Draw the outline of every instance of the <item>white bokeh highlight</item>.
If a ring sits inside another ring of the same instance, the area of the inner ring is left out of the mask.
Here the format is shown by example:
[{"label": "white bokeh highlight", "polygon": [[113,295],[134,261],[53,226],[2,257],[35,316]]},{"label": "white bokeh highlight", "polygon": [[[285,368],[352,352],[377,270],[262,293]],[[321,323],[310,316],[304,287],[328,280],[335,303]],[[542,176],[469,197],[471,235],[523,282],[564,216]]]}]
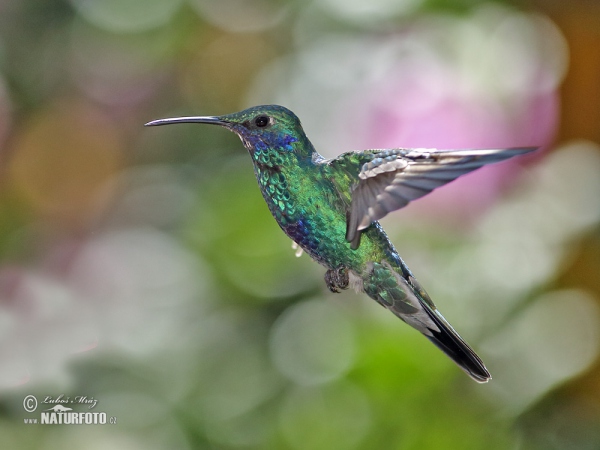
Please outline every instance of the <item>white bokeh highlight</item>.
[{"label": "white bokeh highlight", "polygon": [[347,372],[354,362],[355,354],[354,332],[351,322],[333,305],[322,300],[311,300],[289,307],[274,324],[270,336],[270,351],[273,362],[279,371],[292,380],[300,384],[306,385],[319,384],[340,378]]}]

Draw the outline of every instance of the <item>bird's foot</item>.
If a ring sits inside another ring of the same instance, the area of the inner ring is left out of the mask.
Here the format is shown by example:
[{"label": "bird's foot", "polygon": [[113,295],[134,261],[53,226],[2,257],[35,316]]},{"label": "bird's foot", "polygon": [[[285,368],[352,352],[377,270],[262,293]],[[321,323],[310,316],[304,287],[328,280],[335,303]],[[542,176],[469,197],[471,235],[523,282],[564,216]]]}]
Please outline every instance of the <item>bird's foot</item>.
[{"label": "bird's foot", "polygon": [[336,269],[329,269],[325,274],[324,278],[327,286],[330,291],[334,293],[339,293],[341,288],[343,290],[348,288],[349,284],[349,274],[347,268],[343,267],[340,267]]}]

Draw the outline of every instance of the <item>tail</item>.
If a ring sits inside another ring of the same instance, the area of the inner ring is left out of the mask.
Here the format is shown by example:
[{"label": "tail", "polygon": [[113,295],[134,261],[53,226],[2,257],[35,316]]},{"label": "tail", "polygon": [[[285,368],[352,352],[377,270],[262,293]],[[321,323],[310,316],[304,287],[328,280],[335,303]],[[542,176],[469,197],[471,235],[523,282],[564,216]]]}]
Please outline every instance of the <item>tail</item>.
[{"label": "tail", "polygon": [[426,334],[424,335],[448,356],[464,371],[473,379],[481,384],[487,382],[492,378],[489,372],[480,358],[452,327],[437,310],[431,310],[428,305],[424,305],[424,309],[440,331],[430,329],[430,335]]},{"label": "tail", "polygon": [[492,377],[483,362],[465,341],[459,335],[438,311],[428,295],[404,265],[400,267],[402,274],[393,269],[387,262],[381,263],[373,263],[373,269],[363,285],[364,292],[388,309],[405,322],[422,333],[451,359],[474,380],[481,383],[489,381]]}]

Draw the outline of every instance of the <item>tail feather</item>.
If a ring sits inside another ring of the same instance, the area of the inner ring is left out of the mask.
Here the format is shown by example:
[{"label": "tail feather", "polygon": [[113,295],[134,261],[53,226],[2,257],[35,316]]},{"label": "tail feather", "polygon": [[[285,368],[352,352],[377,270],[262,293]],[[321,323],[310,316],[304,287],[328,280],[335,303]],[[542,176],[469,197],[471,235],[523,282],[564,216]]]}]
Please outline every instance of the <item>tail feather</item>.
[{"label": "tail feather", "polygon": [[430,317],[437,326],[440,331],[430,330],[431,335],[424,335],[448,356],[464,371],[473,379],[479,383],[483,383],[487,382],[491,379],[491,375],[480,358],[462,338],[458,334],[437,310],[433,310],[426,306],[424,307]]},{"label": "tail feather", "polygon": [[492,378],[482,361],[470,347],[459,335],[438,311],[428,295],[406,267],[402,265],[396,270],[386,262],[381,263],[374,263],[371,271],[361,286],[364,292],[409,325],[418,330],[449,357],[465,372],[474,380],[481,383],[488,382]]}]

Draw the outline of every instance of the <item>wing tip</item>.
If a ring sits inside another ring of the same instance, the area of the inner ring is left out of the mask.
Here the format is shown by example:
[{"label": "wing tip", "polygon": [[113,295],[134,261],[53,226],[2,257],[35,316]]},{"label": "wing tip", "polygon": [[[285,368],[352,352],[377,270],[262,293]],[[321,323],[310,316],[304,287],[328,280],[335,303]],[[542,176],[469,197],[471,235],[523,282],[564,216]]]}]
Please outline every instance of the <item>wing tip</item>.
[{"label": "wing tip", "polygon": [[362,233],[362,229],[355,218],[351,211],[347,211],[346,216],[346,233],[345,238],[348,243],[349,241],[352,250],[355,250],[359,247]]},{"label": "wing tip", "polygon": [[356,250],[359,247],[362,234],[362,232],[358,230],[354,231],[354,233],[350,233],[350,229],[349,227],[346,237],[347,242],[349,242],[352,250]]}]

